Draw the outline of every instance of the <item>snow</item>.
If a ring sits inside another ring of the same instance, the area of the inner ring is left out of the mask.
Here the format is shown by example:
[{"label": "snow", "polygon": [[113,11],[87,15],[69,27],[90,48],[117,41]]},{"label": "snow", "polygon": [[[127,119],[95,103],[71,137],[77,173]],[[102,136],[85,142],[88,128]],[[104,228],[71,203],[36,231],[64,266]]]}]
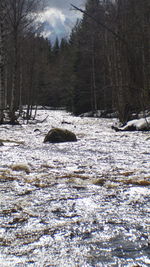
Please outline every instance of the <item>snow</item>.
[{"label": "snow", "polygon": [[150,117],[146,117],[148,118],[144,118],[132,120],[128,122],[127,123],[124,127],[121,127],[122,130],[124,130],[129,127],[133,126],[137,129],[135,130],[142,130],[147,128],[150,127]]},{"label": "snow", "polygon": [[[95,266],[131,266],[136,264],[146,266],[149,257],[148,250],[149,227],[150,223],[149,215],[150,209],[150,132],[114,132],[110,126],[116,121],[112,119],[86,118],[74,117],[62,110],[57,111],[49,110],[40,110],[37,117],[38,123],[33,123],[13,126],[7,125],[0,125],[0,138],[16,142],[4,142],[4,146],[0,146],[0,183],[1,203],[0,208],[1,215],[0,222],[1,226],[0,235],[0,250],[1,254],[0,261],[0,266],[52,266],[86,266],[90,267]],[[56,144],[44,143],[44,137],[52,127],[65,128],[75,133],[77,137],[78,142]],[[141,181],[145,181],[148,186],[142,186]],[[100,179],[104,183],[95,183]],[[40,122],[47,118],[44,122]],[[137,125],[137,121],[133,122]]]}]

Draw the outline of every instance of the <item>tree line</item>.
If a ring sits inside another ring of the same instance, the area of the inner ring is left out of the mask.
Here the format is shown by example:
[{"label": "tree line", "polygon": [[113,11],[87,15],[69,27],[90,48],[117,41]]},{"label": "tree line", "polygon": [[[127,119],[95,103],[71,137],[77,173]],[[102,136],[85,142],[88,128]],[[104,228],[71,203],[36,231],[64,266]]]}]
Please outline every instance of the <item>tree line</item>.
[{"label": "tree line", "polygon": [[[150,104],[150,4],[149,0],[87,0],[85,10],[74,7],[79,12],[83,12],[83,19],[77,22],[72,31],[69,39],[62,39],[60,43],[57,38],[53,45],[42,37],[39,37],[35,30],[34,17],[38,9],[37,0],[4,0],[0,0],[0,74],[0,117],[1,123],[4,119],[4,110],[9,109],[10,122],[14,122],[16,118],[16,111],[22,112],[22,106],[27,104],[26,119],[30,118],[32,114],[32,106],[38,105],[58,107],[62,106],[76,115],[78,115],[84,112],[102,110],[106,112],[117,111],[120,121],[124,123],[129,120],[132,113],[138,113],[139,111],[148,109]],[[21,17],[18,17],[22,11]],[[7,5],[3,5],[4,1]],[[29,12],[32,16],[28,16]]]},{"label": "tree line", "polygon": [[[65,104],[69,110],[73,111],[77,115],[81,113],[89,111],[104,110],[108,112],[113,110],[117,111],[120,121],[125,122],[130,119],[132,113],[137,113],[150,107],[150,25],[150,2],[147,0],[140,1],[132,0],[118,0],[114,1],[108,0],[88,0],[83,15],[83,19],[77,23],[72,32],[68,42],[63,50],[60,44],[60,51],[58,57],[61,64],[57,73],[57,81],[60,76],[60,85],[63,85],[63,101],[65,98]],[[82,12],[78,7],[77,9]]]},{"label": "tree line", "polygon": [[[71,57],[68,52],[68,58],[66,63],[70,61],[69,58],[71,58],[72,64],[72,72],[70,74],[70,79],[68,88],[72,90],[69,108],[71,108],[76,115],[90,110],[94,112],[98,109],[109,111],[113,110],[117,111],[120,121],[125,122],[130,119],[131,114],[150,108],[150,19],[150,1],[146,0],[115,0],[117,1],[105,0],[101,1],[97,0],[87,0],[86,8],[83,14],[83,19],[75,27],[72,32],[69,42]],[[83,11],[78,8],[79,11]]]},{"label": "tree line", "polygon": [[42,1],[38,0],[0,0],[0,123],[5,122],[6,113],[11,124],[17,123],[17,117],[23,114],[22,108],[25,103],[27,106],[27,112],[23,115],[28,119],[31,115],[32,107],[37,101],[37,89],[39,86],[39,74],[41,70],[40,65],[40,57],[42,57],[41,48],[41,42],[38,33],[40,27],[36,21],[38,14],[42,7]]}]

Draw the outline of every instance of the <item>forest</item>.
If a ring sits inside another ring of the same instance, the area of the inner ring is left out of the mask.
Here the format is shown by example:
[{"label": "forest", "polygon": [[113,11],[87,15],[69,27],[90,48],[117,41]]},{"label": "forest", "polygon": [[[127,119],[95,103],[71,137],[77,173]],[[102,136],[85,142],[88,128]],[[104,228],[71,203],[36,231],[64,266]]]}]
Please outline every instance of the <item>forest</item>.
[{"label": "forest", "polygon": [[[35,23],[38,12],[42,7],[41,0],[0,0],[0,122],[1,124],[8,120],[12,125],[16,122],[19,116],[23,116],[28,121],[33,115],[33,107],[40,105],[45,106],[49,106],[57,108],[62,107],[76,115],[90,111],[95,112],[98,110],[102,110],[106,112],[117,112],[119,120],[123,123],[128,121],[133,113],[137,114],[150,108],[150,0],[87,0],[86,5],[84,10],[77,7],[72,7],[78,12],[82,12],[83,16],[82,20],[77,21],[68,39],[56,40],[53,46],[51,41],[42,37],[42,27]],[[26,112],[22,109],[26,106]]]},{"label": "forest", "polygon": [[[11,0],[0,0],[0,216],[0,267],[34,267],[96,267],[101,266],[108,267],[121,266],[131,267],[150,266],[150,0]],[[60,36],[53,41],[43,37],[44,26],[39,18],[40,14],[46,10],[46,1],[50,9],[57,6],[56,11],[60,10],[65,14],[78,12],[81,19],[77,21],[68,37],[60,40]],[[79,4],[86,1],[85,9]],[[68,2],[70,10],[66,11]]]}]

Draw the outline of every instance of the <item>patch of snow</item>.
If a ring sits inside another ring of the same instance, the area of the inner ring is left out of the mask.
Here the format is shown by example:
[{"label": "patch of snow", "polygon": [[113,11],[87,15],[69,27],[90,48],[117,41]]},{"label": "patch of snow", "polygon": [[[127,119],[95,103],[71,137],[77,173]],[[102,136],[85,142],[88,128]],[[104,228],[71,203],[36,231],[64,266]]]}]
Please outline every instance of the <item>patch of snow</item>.
[{"label": "patch of snow", "polygon": [[138,130],[142,130],[146,128],[150,127],[150,117],[146,117],[148,118],[144,118],[132,120],[127,123],[125,127],[132,126],[133,126]]}]

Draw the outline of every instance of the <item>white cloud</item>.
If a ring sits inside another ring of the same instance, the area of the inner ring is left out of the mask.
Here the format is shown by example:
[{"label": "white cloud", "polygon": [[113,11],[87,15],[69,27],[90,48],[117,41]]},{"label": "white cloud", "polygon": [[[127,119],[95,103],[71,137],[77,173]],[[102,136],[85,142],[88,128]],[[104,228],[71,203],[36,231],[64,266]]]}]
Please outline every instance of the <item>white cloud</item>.
[{"label": "white cloud", "polygon": [[65,16],[62,11],[55,8],[48,8],[40,14],[41,18],[42,23],[43,22],[45,21],[50,22],[53,27],[55,27],[57,23],[57,20],[60,20],[63,24],[65,20]]},{"label": "white cloud", "polygon": [[40,19],[39,19],[43,24],[44,30],[42,34],[45,37],[52,39],[53,42],[57,36],[61,39],[64,35],[65,37],[69,35],[69,30],[66,24],[66,17],[64,13],[62,11],[55,8],[48,8],[40,14]]},{"label": "white cloud", "polygon": [[60,40],[63,37],[68,37],[77,19],[82,17],[82,14],[73,10],[71,10],[71,3],[75,4],[79,6],[80,4],[85,2],[85,0],[48,0],[48,5],[46,9],[41,13],[39,14],[40,16],[40,22],[42,22],[44,26],[43,36],[49,38],[50,38],[53,42],[57,36]]}]

